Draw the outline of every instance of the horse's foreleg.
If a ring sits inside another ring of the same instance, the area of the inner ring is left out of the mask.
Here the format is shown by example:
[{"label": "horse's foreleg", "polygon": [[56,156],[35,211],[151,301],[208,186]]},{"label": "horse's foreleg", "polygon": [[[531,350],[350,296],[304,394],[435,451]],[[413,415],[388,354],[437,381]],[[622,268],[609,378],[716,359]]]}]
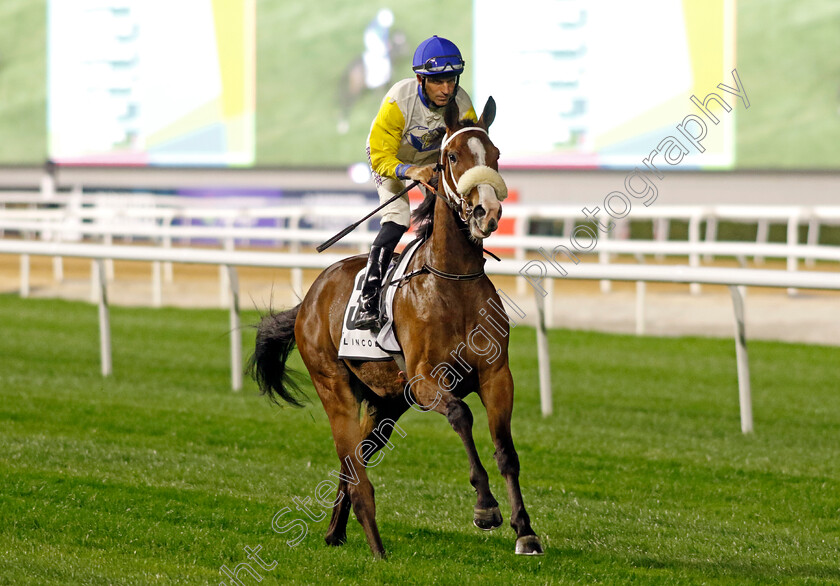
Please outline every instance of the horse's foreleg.
[{"label": "horse's foreleg", "polygon": [[477,494],[477,502],[474,508],[474,525],[483,530],[492,530],[498,528],[502,523],[502,517],[497,502],[490,489],[488,475],[480,460],[474,441],[472,432],[473,416],[467,404],[458,398],[447,405],[445,414],[450,424],[463,442],[470,463],[470,482]]},{"label": "horse's foreleg", "polygon": [[517,536],[515,553],[525,555],[541,555],[543,550],[540,540],[531,527],[529,516],[525,508],[519,482],[520,465],[511,434],[511,419],[513,404],[513,381],[508,369],[503,370],[483,385],[480,395],[487,411],[489,427],[496,451],[495,456],[501,475],[505,478],[511,509],[511,525]]},{"label": "horse's foreleg", "polygon": [[427,377],[418,384],[412,385],[412,391],[419,405],[425,405],[446,416],[451,426],[461,439],[468,457],[470,468],[470,482],[477,494],[477,502],[474,508],[474,523],[479,529],[492,530],[502,525],[502,519],[498,504],[490,489],[488,475],[480,460],[472,435],[473,415],[467,404],[453,394],[440,390],[437,385],[428,382]]}]

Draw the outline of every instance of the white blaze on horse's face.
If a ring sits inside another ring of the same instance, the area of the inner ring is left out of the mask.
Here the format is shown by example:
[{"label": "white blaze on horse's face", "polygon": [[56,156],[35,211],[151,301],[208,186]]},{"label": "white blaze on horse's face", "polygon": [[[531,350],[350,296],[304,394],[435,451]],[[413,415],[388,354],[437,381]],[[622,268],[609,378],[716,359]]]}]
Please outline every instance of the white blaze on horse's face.
[{"label": "white blaze on horse's face", "polygon": [[453,124],[447,122],[450,132],[442,143],[440,164],[444,168],[442,182],[446,197],[451,207],[457,209],[461,218],[468,226],[470,237],[479,242],[496,230],[502,213],[500,202],[507,198],[507,188],[498,170],[499,151],[490,140],[485,127],[468,125],[453,131]]},{"label": "white blaze on horse's face", "polygon": [[507,192],[501,177],[496,170],[498,156],[498,152],[487,139],[491,152],[479,136],[470,136],[466,142],[469,152],[473,159],[469,169],[462,175],[458,182],[458,192],[468,200],[473,209],[473,213],[469,221],[470,234],[477,239],[483,239],[487,237],[498,228],[498,223],[501,217],[501,200],[505,198]]},{"label": "white blaze on horse's face", "polygon": [[475,163],[477,165],[486,165],[486,150],[480,139],[476,137],[470,137],[467,142],[468,146],[474,157]]},{"label": "white blaze on horse's face", "polygon": [[[482,238],[488,236],[497,229],[501,211],[501,205],[496,193],[492,186],[486,183],[476,185],[478,192],[478,201],[474,205],[474,212],[473,217],[476,222],[471,222],[470,228],[473,236]],[[487,153],[484,145],[478,137],[470,137],[467,142],[468,147],[474,158],[475,167],[487,167],[486,162]],[[484,216],[480,213],[483,208]]]}]

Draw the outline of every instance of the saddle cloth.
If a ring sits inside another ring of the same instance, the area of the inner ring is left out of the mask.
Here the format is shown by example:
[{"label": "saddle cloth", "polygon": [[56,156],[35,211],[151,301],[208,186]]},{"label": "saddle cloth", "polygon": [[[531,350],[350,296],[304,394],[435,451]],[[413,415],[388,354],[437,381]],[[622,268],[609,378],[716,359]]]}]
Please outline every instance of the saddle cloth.
[{"label": "saddle cloth", "polygon": [[380,311],[384,319],[384,325],[378,333],[367,330],[357,330],[353,325],[359,309],[359,299],[364,279],[365,268],[355,276],[354,287],[345,310],[338,358],[372,361],[384,361],[393,359],[392,354],[401,354],[401,349],[393,331],[393,302],[398,285],[391,283],[404,275],[409,262],[423,241],[418,239],[409,244],[400,255],[396,263],[392,262],[386,274],[384,282],[388,284],[383,290],[380,303]]}]

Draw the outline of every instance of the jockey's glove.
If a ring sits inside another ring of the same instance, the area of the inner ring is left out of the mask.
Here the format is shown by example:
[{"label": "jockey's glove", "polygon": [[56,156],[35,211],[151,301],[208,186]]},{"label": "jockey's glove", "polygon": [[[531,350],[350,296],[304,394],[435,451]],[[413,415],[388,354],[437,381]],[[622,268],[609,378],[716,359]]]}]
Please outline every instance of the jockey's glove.
[{"label": "jockey's glove", "polygon": [[436,176],[435,165],[420,166],[412,166],[405,170],[405,176],[410,179],[431,185],[433,180]]}]

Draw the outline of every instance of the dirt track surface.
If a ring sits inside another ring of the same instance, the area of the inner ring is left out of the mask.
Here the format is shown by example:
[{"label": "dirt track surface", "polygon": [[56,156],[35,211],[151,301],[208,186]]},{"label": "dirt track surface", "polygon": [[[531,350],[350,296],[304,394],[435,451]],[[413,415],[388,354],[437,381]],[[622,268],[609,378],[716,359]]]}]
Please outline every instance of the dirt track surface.
[{"label": "dirt track surface", "polygon": [[[840,345],[840,292],[801,291],[791,297],[785,290],[749,288],[746,299],[747,338]],[[686,285],[648,284],[644,307],[645,334],[669,336],[689,335],[727,337],[734,334],[734,321],[731,297],[726,287],[704,287],[699,295],[691,295]],[[557,281],[549,326],[619,333],[634,333],[636,304],[635,285],[631,283],[613,283],[611,293],[601,293],[598,282]],[[174,265],[172,282],[163,282],[162,305],[182,307],[223,307],[223,298],[218,267],[190,265]],[[58,298],[90,301],[94,299],[91,284],[91,260],[65,259],[63,263],[64,280],[60,282],[55,281],[52,258],[31,257],[31,297]],[[296,304],[289,270],[259,269],[239,269],[241,308],[281,308]],[[116,305],[150,306],[152,302],[151,263],[115,262],[113,279],[109,286],[109,301]],[[533,293],[529,286],[519,287],[512,277],[496,277],[493,282],[514,300],[526,314],[523,323],[535,324],[536,307]],[[16,293],[20,285],[20,257],[12,255],[0,255],[0,293]],[[308,287],[319,272],[306,270],[304,274],[304,287]],[[766,264],[765,268],[781,268]]]}]

